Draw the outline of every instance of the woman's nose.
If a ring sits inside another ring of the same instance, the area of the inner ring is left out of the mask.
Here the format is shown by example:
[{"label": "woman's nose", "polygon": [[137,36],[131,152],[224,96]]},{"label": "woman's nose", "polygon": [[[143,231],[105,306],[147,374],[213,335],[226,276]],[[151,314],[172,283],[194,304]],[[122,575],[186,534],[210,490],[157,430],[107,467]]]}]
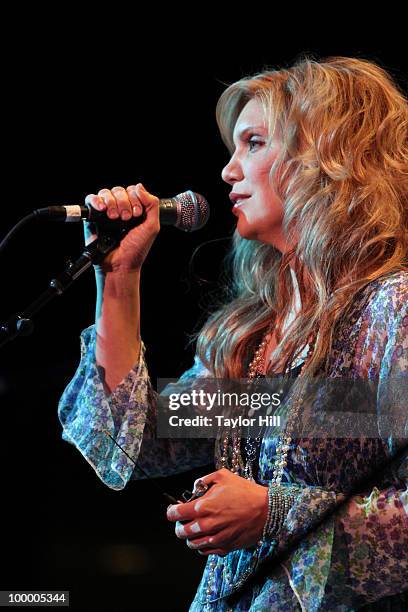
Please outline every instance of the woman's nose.
[{"label": "woman's nose", "polygon": [[231,185],[236,182],[243,179],[242,178],[243,175],[241,166],[236,157],[233,155],[227,165],[223,169],[221,173],[222,180]]}]

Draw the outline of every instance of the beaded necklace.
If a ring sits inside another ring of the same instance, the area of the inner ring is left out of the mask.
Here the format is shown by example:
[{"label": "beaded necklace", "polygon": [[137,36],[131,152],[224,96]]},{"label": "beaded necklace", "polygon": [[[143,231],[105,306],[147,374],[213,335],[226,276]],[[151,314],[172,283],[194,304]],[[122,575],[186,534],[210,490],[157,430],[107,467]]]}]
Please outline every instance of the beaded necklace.
[{"label": "beaded necklace", "polygon": [[[222,447],[222,455],[216,468],[224,467],[248,479],[253,479],[253,464],[256,459],[256,451],[260,441],[260,437],[256,438],[252,448],[248,449],[249,439],[245,448],[246,452],[246,462],[245,466],[240,451],[240,440],[241,434],[240,430],[232,435],[232,461],[230,466],[228,462],[229,436],[224,437]],[[299,413],[303,400],[304,393],[301,392],[293,402],[284,434],[280,434],[276,450],[276,457],[273,470],[272,484],[274,489],[279,492],[284,469],[287,464],[287,457],[292,439],[291,434],[295,420]],[[266,332],[248,368],[248,378],[253,381],[263,373],[265,364],[265,352],[274,327],[270,327]],[[211,598],[214,594],[215,578],[219,557],[215,555],[209,555],[209,568],[206,587],[206,595],[203,610],[212,610]],[[258,555],[255,553],[252,565],[243,574],[241,578],[230,588],[231,592],[239,588],[245,581],[257,564]],[[305,368],[309,362],[315,346],[315,335],[309,343],[309,349],[300,371],[299,376],[303,375]],[[221,558],[223,576],[228,586],[232,583],[232,577],[227,564]],[[288,511],[287,499],[283,497],[283,504],[281,509],[275,513],[277,521],[281,520],[280,510]],[[272,530],[275,524],[269,525],[271,513],[275,511],[275,507],[269,507],[267,523]],[[256,549],[259,554],[263,543],[263,539],[257,543]]]},{"label": "beaded necklace", "polygon": [[[217,463],[218,469],[223,467],[247,479],[253,480],[253,469],[261,439],[261,435],[253,439],[248,438],[245,445],[245,462],[241,453],[241,429],[233,431],[232,436],[225,435],[222,440],[221,455]],[[274,465],[272,483],[280,485],[282,479],[283,471],[287,464],[287,456],[292,439],[291,432],[294,422],[298,415],[303,399],[303,393],[293,403],[284,434],[280,434],[276,450],[277,456]],[[247,378],[253,382],[262,375],[265,368],[265,352],[274,330],[274,326],[270,326],[265,333],[248,368]],[[309,362],[314,348],[315,341],[314,337],[309,344],[309,350],[300,370],[299,377],[303,375],[305,368]],[[228,457],[231,453],[231,463],[229,464]]]}]

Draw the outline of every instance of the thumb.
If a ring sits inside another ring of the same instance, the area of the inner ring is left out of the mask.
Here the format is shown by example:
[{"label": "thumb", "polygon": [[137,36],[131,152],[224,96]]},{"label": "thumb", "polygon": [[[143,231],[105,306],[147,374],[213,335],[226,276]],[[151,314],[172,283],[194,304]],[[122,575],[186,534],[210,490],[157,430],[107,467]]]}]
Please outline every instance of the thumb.
[{"label": "thumb", "polygon": [[160,215],[159,198],[148,192],[143,185],[140,183],[136,185],[136,193],[139,200],[145,213],[146,218],[145,225],[149,227],[157,234],[160,230]]},{"label": "thumb", "polygon": [[154,206],[159,204],[159,198],[156,196],[148,192],[142,183],[138,183],[136,186],[137,195],[143,205],[148,208],[154,207]]},{"label": "thumb", "polygon": [[206,475],[201,477],[194,482],[194,491],[195,491],[204,485],[208,487],[209,487],[217,482],[219,482],[222,477],[222,470],[218,470]]}]

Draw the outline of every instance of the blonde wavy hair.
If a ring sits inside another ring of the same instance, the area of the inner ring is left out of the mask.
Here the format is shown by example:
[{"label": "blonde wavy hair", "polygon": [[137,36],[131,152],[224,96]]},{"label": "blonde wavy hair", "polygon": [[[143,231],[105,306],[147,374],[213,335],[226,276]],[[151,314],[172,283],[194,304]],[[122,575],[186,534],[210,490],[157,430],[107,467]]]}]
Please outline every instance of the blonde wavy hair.
[{"label": "blonde wavy hair", "polygon": [[[292,366],[312,337],[317,335],[314,352],[305,373],[312,375],[322,367],[330,352],[336,323],[347,314],[356,292],[375,279],[398,270],[408,270],[408,102],[393,79],[383,68],[368,60],[343,57],[331,57],[318,61],[304,56],[289,68],[265,71],[243,79],[229,86],[220,97],[217,107],[217,120],[222,137],[229,150],[233,151],[232,133],[239,114],[247,102],[254,98],[261,102],[268,121],[270,135],[279,134],[282,152],[271,167],[270,179],[284,206],[283,229],[287,236],[298,236],[296,245],[283,255],[272,245],[242,238],[235,230],[229,259],[232,266],[231,284],[228,290],[229,299],[211,315],[198,335],[197,354],[215,377],[235,378],[244,377],[255,348],[270,324],[275,322],[280,354],[269,364],[271,373],[283,357],[284,370]],[[282,334],[282,324],[289,312],[294,290],[288,261],[294,257],[301,301],[301,309],[287,336]]]}]

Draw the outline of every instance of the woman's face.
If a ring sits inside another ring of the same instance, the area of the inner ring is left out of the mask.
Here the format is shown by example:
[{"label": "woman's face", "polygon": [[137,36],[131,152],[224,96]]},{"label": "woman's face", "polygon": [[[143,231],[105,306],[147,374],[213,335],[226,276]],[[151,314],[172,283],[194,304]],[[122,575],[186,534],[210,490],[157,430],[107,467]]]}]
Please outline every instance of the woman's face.
[{"label": "woman's face", "polygon": [[273,139],[271,144],[267,145],[268,131],[262,106],[259,101],[252,99],[245,105],[238,118],[234,129],[233,138],[235,150],[229,162],[222,171],[222,179],[232,187],[230,197],[234,205],[232,212],[238,217],[237,230],[242,237],[249,239],[254,239],[271,244],[283,252],[287,249],[286,241],[282,232],[283,208],[282,202],[272,188],[269,175],[272,164],[279,152],[279,143]]}]

